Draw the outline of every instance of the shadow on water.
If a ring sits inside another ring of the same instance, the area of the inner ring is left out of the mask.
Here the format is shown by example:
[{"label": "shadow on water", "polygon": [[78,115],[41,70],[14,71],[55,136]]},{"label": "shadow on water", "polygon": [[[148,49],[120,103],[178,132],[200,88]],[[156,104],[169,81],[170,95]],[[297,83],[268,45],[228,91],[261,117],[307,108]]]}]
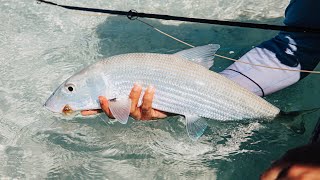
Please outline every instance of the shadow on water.
[{"label": "shadow on water", "polygon": [[[104,23],[100,24],[97,28],[96,32],[100,41],[100,53],[106,57],[118,54],[137,52],[142,52],[165,53],[170,54],[188,48],[187,46],[169,38],[138,21],[130,21],[125,17],[113,16],[106,19]],[[226,55],[233,58],[238,58],[254,46],[274,36],[278,32],[245,28],[240,28],[223,26],[192,23],[173,24],[176,22],[168,21],[172,25],[164,24],[157,20],[142,19],[159,29],[194,46],[198,46],[215,43],[222,45],[218,53],[222,55]],[[220,66],[225,66],[232,63],[231,62],[223,60],[217,58],[215,67],[218,72]],[[281,18],[269,20],[268,21],[273,22],[277,22],[281,21]]]}]

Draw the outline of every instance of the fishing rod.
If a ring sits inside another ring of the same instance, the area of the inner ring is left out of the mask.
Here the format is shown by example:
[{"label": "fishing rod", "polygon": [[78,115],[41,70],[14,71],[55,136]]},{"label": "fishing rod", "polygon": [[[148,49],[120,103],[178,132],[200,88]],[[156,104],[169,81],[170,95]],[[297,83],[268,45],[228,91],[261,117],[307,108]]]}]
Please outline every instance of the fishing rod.
[{"label": "fishing rod", "polygon": [[145,18],[157,19],[166,20],[173,20],[177,21],[190,22],[208,24],[220,25],[238,27],[252,28],[259,29],[272,30],[292,32],[313,33],[320,33],[320,29],[318,28],[305,27],[293,26],[286,26],[254,23],[238,22],[207,19],[197,18],[191,18],[187,17],[175,16],[159,14],[144,13],[140,13],[134,10],[126,11],[113,10],[93,8],[81,7],[65,5],[61,5],[50,1],[42,0],[35,0],[39,3],[46,3],[46,4],[60,7],[71,10],[80,11],[100,13],[118,15],[126,16],[130,19]]}]

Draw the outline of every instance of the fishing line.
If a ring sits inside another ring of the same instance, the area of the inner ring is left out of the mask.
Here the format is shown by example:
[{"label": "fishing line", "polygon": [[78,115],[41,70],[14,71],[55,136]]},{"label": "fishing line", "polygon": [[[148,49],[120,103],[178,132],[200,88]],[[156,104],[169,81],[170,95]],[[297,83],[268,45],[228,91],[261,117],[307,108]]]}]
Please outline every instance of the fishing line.
[{"label": "fishing line", "polygon": [[[50,5],[58,6],[63,8],[72,10],[81,11],[100,13],[107,14],[122,15],[127,16],[128,19],[133,20],[137,20],[142,23],[150,27],[160,33],[174,40],[193,48],[194,46],[179,39],[169,34],[164,32],[150,24],[137,18],[139,17],[144,17],[156,19],[171,20],[202,23],[212,24],[232,26],[244,27],[261,29],[276,30],[288,31],[293,32],[305,32],[320,33],[320,29],[311,28],[303,27],[281,26],[264,24],[246,23],[237,22],[223,21],[203,19],[193,18],[189,18],[174,16],[163,15],[155,14],[139,13],[134,10],[130,10],[129,12],[123,11],[108,10],[104,9],[89,8],[72,6],[62,5],[57,4],[49,1],[41,0],[35,0],[39,3],[43,2]],[[299,70],[295,69],[284,68],[272,67],[264,65],[245,62],[228,57],[217,54],[215,56],[228,60],[245,64],[266,68],[277,70],[281,70],[297,72],[301,72],[315,74],[320,74],[320,71]]]},{"label": "fishing line", "polygon": [[[215,54],[215,56],[228,60],[245,64],[267,68],[277,70],[293,71],[298,72],[303,72],[307,73],[320,74],[320,71],[316,71],[302,70],[291,69],[285,68],[281,68],[266,66],[267,65],[256,64],[245,62],[228,57],[217,54]],[[152,28],[153,29],[162,34],[179,42],[193,48],[194,46],[181,40],[170,35],[162,31],[150,24],[146,22],[139,19],[135,19],[137,20]]]}]

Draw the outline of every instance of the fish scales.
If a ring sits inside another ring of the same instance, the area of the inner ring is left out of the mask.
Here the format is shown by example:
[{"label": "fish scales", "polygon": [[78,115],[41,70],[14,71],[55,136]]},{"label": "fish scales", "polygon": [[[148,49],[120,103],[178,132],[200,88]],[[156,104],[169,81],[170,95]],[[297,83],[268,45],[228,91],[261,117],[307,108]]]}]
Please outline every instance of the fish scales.
[{"label": "fish scales", "polygon": [[153,107],[164,111],[182,114],[191,114],[197,111],[199,116],[213,119],[224,120],[265,117],[274,117],[279,113],[279,109],[257,96],[224,77],[218,74],[208,70],[204,67],[184,59],[176,55],[172,55],[145,53],[134,53],[122,55],[114,56],[96,64],[99,66],[103,64],[105,75],[110,78],[115,84],[116,88],[125,94],[129,94],[132,87],[133,83],[137,82],[145,87],[150,84],[155,86],[156,91],[153,103]]}]

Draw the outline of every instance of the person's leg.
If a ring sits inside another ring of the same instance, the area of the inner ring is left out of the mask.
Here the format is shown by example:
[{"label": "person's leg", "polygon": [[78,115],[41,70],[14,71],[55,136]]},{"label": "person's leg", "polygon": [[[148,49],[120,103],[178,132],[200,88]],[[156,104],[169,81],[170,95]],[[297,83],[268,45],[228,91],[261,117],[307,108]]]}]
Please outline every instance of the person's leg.
[{"label": "person's leg", "polygon": [[[279,35],[272,39],[263,43],[250,51],[240,58],[240,61],[246,62],[279,68],[285,68],[299,70],[314,70],[320,60],[320,34],[284,32],[280,32]],[[220,73],[221,74],[260,96],[266,95],[278,91],[295,83],[300,79],[305,77],[308,73],[303,73],[288,71],[276,70],[244,64],[242,63],[236,62]],[[289,5],[286,10],[284,24],[291,26],[293,26],[320,28],[320,15],[319,11],[320,5],[320,1],[316,0],[291,0]]]},{"label": "person's leg", "polygon": [[[252,92],[260,96],[267,95],[282,89],[291,85],[297,82],[300,78],[300,72],[287,71],[254,66],[238,62],[235,62],[223,71],[220,74],[226,77],[251,91]],[[240,61],[245,62],[278,68],[283,68],[295,70],[299,70],[301,69],[300,65],[292,54],[292,48],[294,51],[294,47],[286,47],[285,43],[281,43],[275,39],[271,39],[252,49],[239,59]]]}]

